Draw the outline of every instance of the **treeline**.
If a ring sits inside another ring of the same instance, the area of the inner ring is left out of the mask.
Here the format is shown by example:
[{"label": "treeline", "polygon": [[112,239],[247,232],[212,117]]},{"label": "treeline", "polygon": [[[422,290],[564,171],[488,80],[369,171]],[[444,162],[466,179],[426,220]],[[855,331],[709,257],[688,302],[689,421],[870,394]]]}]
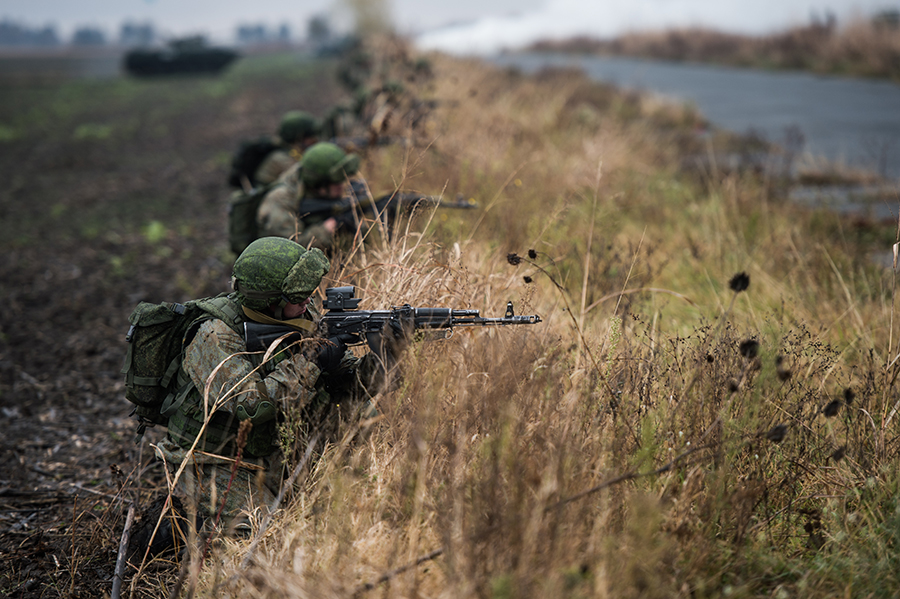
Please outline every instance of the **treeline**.
[{"label": "treeline", "polygon": [[[86,25],[76,28],[69,39],[64,39],[53,24],[35,27],[5,19],[0,22],[0,47],[57,47],[66,45],[81,46],[102,46],[113,44],[129,47],[153,45],[161,41],[164,37],[151,22],[126,22],[121,25],[117,35],[112,36],[102,28],[90,25]],[[261,23],[242,23],[235,26],[234,35],[235,42],[241,45],[286,44],[298,41],[298,37],[286,22],[271,28]],[[316,15],[309,19],[307,26],[306,40],[315,46],[333,42],[335,39],[330,22],[326,16]]]},{"label": "treeline", "polygon": [[56,46],[60,44],[60,39],[56,31],[52,26],[48,26],[35,28],[29,28],[7,20],[0,21],[0,45],[5,46],[41,46],[45,47]]},{"label": "treeline", "polygon": [[[93,26],[81,26],[76,29],[69,40],[64,40],[53,25],[46,25],[42,27],[32,27],[6,19],[0,22],[0,47],[56,47],[68,44],[75,46],[103,46],[110,42],[108,35],[104,30]],[[121,45],[125,46],[148,45],[154,42],[158,37],[153,25],[149,23],[136,23],[126,22],[121,25],[117,41]]]},{"label": "treeline", "polygon": [[560,41],[540,41],[531,46],[529,50],[625,56],[681,61],[707,62],[745,67],[806,70],[826,74],[842,74],[900,80],[900,10],[880,12],[869,20],[854,22],[840,28],[833,16],[813,21],[809,25],[766,36],[748,36],[731,34],[700,28],[693,28],[628,34],[609,40],[581,37]]}]

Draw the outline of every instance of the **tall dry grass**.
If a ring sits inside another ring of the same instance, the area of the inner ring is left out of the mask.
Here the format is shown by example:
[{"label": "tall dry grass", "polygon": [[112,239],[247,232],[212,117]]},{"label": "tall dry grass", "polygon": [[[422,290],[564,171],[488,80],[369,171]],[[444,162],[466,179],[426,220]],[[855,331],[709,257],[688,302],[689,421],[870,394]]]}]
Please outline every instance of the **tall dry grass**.
[{"label": "tall dry grass", "polygon": [[900,28],[885,22],[855,19],[839,27],[834,22],[814,23],[763,36],[747,36],[700,28],[631,32],[609,41],[583,37],[560,41],[541,41],[532,46],[533,50],[608,54],[682,61],[711,62],[741,66],[810,70],[816,72],[897,79],[900,75]]},{"label": "tall dry grass", "polygon": [[191,596],[290,597],[629,597],[889,595],[898,588],[897,357],[893,274],[859,256],[850,236],[834,235],[827,215],[811,215],[789,208],[752,177],[731,176],[698,184],[676,173],[679,142],[697,115],[590,83],[573,72],[548,71],[533,77],[439,56],[430,56],[436,78],[416,91],[440,100],[422,147],[386,149],[369,155],[363,172],[373,189],[397,187],[475,197],[482,207],[476,214],[426,209],[392,240],[375,232],[369,242],[338,258],[330,283],[357,284],[369,308],[399,304],[477,308],[495,317],[511,299],[520,313],[537,312],[544,321],[534,326],[458,331],[447,340],[414,344],[406,353],[396,385],[375,397],[380,420],[346,427],[302,476],[294,494],[265,529],[256,521],[256,540],[217,538],[198,576],[186,584]]}]

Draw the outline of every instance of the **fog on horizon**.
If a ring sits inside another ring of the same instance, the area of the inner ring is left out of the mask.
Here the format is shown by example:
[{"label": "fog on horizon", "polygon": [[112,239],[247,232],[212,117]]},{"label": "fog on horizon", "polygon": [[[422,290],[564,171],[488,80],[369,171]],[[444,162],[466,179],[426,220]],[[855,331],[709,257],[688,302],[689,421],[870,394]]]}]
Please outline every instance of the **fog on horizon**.
[{"label": "fog on horizon", "polygon": [[[580,0],[458,0],[452,3],[423,3],[416,0],[377,0],[387,7],[388,18],[400,34],[412,36],[422,49],[481,54],[520,48],[540,39],[563,39],[579,35],[610,38],[627,32],[698,26],[735,33],[762,34],[805,24],[834,15],[839,26],[857,18],[864,18],[882,10],[900,9],[900,1],[868,0],[760,0],[729,3],[718,0],[634,0],[628,3]],[[352,5],[357,1],[371,5],[371,0],[309,0],[303,3],[285,0],[270,0],[262,13],[246,2],[198,0],[186,3],[175,0],[83,0],[76,3],[61,3],[56,0],[30,0],[26,2],[0,0],[0,19],[35,28],[52,26],[63,41],[68,41],[76,29],[88,27],[101,31],[109,42],[117,40],[124,24],[150,24],[160,38],[200,33],[219,43],[234,43],[238,26],[261,26],[270,31],[283,30],[294,42],[305,38],[310,18],[325,16],[335,32],[346,32],[353,26]]]}]

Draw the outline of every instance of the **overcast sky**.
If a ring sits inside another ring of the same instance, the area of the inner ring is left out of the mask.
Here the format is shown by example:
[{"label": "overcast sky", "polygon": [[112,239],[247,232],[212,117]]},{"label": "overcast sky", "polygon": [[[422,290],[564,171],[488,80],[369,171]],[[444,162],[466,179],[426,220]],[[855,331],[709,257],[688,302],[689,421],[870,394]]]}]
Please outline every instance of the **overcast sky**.
[{"label": "overcast sky", "polygon": [[[581,34],[608,37],[628,31],[699,25],[737,32],[760,33],[808,23],[812,15],[836,14],[840,22],[886,8],[900,8],[900,0],[455,0],[451,2],[426,0],[385,0],[391,8],[391,19],[402,33],[419,35],[420,46],[457,52],[491,52],[506,47],[515,48],[540,38],[561,38]],[[309,17],[326,13],[337,23],[349,21],[338,0],[268,0],[261,2],[242,0],[0,0],[0,19],[9,19],[31,27],[54,25],[65,40],[76,27],[88,25],[102,28],[114,39],[123,21],[152,22],[160,32],[170,35],[204,33],[221,42],[231,42],[237,24],[263,24],[274,28],[286,22],[297,36],[304,35]]]}]

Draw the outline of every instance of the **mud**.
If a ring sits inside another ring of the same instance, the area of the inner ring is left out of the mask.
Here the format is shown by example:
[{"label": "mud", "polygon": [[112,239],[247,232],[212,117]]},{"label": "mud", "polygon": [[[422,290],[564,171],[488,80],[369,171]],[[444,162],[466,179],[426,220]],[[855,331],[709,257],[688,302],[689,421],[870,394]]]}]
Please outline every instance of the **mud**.
[{"label": "mud", "polygon": [[[238,71],[225,80],[199,79],[129,83],[116,79],[102,81],[0,82],[6,92],[0,100],[0,283],[0,411],[4,424],[0,442],[0,595],[12,597],[96,597],[110,592],[117,551],[129,503],[142,510],[164,489],[163,471],[148,447],[162,432],[151,429],[140,446],[133,443],[133,427],[119,372],[124,355],[128,313],[138,301],[182,301],[226,291],[233,257],[228,251],[225,230],[227,161],[240,140],[272,131],[284,111],[301,108],[321,114],[340,94],[326,65],[318,68],[298,67],[297,76],[285,77],[283,69],[265,77]],[[155,596],[150,580],[170,581],[178,569],[162,565],[138,585],[138,595]]]}]

